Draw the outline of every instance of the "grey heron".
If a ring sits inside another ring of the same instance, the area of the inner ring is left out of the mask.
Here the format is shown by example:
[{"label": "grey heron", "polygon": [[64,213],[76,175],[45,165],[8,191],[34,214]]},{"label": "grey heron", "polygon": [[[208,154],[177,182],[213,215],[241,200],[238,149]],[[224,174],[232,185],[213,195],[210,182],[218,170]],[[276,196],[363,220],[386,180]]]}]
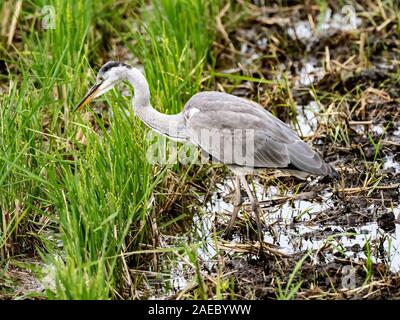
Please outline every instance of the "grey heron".
[{"label": "grey heron", "polygon": [[[317,175],[329,175],[337,177],[337,171],[322,159],[320,155],[306,143],[287,125],[255,102],[226,93],[209,91],[201,92],[196,94],[190,98],[180,113],[173,115],[162,114],[151,106],[149,86],[145,77],[138,69],[121,62],[109,61],[101,67],[98,73],[95,85],[91,87],[75,110],[80,110],[93,99],[105,93],[116,85],[120,81],[128,81],[134,88],[133,109],[134,113],[149,127],[157,132],[170,138],[191,143],[199,147],[209,155],[217,162],[221,162],[228,166],[235,176],[235,193],[234,208],[224,236],[229,237],[243,202],[240,189],[242,183],[247,193],[256,219],[258,236],[261,244],[263,240],[261,220],[261,209],[257,198],[251,189],[245,177],[263,169],[274,168],[302,178],[310,174]],[[218,140],[216,144],[209,141],[209,135],[206,140],[201,138],[204,131],[212,133],[211,137],[218,133]],[[240,157],[232,157],[231,153],[240,153]]]}]

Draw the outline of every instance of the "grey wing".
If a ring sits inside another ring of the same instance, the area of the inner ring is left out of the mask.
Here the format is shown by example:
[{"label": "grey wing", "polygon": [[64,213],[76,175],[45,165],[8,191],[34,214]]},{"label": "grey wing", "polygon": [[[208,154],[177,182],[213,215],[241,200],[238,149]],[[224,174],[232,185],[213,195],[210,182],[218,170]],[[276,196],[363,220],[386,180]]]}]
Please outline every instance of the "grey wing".
[{"label": "grey wing", "polygon": [[[223,163],[258,168],[289,168],[320,175],[332,174],[332,167],[324,162],[320,156],[298,137],[296,133],[283,122],[254,102],[231,95],[217,92],[202,92],[192,97],[185,106],[183,114],[188,132],[191,140],[216,159]],[[208,132],[212,140],[218,138],[215,145],[209,142],[209,137],[204,138],[204,134]]]}]

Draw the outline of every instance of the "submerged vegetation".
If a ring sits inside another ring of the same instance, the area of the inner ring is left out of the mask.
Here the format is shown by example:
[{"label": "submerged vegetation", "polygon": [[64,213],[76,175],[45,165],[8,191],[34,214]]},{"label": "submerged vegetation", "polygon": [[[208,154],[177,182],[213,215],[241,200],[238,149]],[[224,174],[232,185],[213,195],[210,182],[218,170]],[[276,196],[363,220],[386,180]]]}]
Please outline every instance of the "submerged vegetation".
[{"label": "submerged vegetation", "polygon": [[[370,1],[366,4],[350,1],[226,1],[219,0],[89,1],[0,1],[1,30],[0,36],[0,298],[81,299],[132,299],[155,298],[184,299],[281,299],[398,298],[400,278],[399,207],[400,172],[399,43],[399,9],[394,1]],[[314,145],[342,175],[338,184],[326,179],[303,181],[274,172],[263,173],[253,184],[263,206],[266,247],[262,255],[255,241],[254,224],[248,210],[241,211],[232,242],[223,241],[220,236],[227,223],[231,208],[231,180],[222,166],[153,165],[146,160],[146,128],[129,110],[133,93],[124,86],[105,95],[82,114],[73,112],[74,107],[90,86],[99,67],[110,59],[123,61],[143,69],[150,86],[153,107],[170,115],[178,112],[192,95],[201,90],[224,91],[256,101],[293,127],[307,142]]]}]

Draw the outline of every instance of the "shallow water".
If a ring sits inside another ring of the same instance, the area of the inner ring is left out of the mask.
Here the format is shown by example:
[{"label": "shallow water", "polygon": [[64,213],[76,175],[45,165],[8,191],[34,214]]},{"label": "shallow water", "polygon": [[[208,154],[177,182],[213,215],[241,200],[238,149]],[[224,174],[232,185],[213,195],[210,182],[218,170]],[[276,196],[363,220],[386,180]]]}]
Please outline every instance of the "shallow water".
[{"label": "shallow water", "polygon": [[[359,208],[368,217],[367,222],[356,224],[333,218],[323,222],[316,218],[325,212],[332,214],[340,204],[332,200],[333,195],[329,189],[323,190],[317,199],[301,199],[289,200],[281,204],[273,205],[266,200],[274,199],[278,196],[290,196],[290,193],[281,194],[277,188],[271,187],[266,191],[256,178],[255,186],[258,199],[263,203],[264,241],[277,246],[281,252],[294,256],[296,260],[310,250],[321,253],[314,256],[317,266],[336,261],[337,256],[352,264],[364,263],[368,259],[366,247],[371,247],[370,259],[375,263],[384,263],[391,272],[400,272],[400,206],[392,208],[380,206],[375,208],[372,204],[367,208]],[[214,194],[193,216],[193,227],[185,234],[173,237],[169,244],[171,248],[185,246],[189,243],[196,243],[197,258],[202,269],[207,269],[211,275],[218,266],[220,233],[227,224],[233,209],[232,200],[233,182],[229,177],[217,185]],[[311,27],[309,21],[299,21],[287,28],[289,37],[300,40],[309,49],[317,42],[336,33],[350,32],[361,25],[361,21],[357,16],[351,21],[348,8],[339,13],[327,12],[316,21],[315,30]],[[314,85],[326,75],[324,68],[325,57],[310,55],[300,61],[293,59],[293,65],[291,69],[282,62],[274,66],[276,81],[283,81],[287,78],[297,87]],[[164,291],[164,295],[178,292],[189,286],[195,278],[195,268],[186,261],[175,256],[175,261],[165,266],[164,261],[165,257],[161,256],[162,273],[168,275],[162,280],[169,284],[168,290]],[[302,136],[309,136],[314,134],[318,128],[319,106],[315,100],[305,105],[296,105],[297,123],[292,126]],[[355,124],[350,126],[361,136],[384,137],[388,140],[400,143],[400,127],[398,123],[392,135],[388,136],[384,124],[373,121],[369,124]],[[239,47],[243,57],[241,63],[247,65],[254,64],[262,55],[261,50],[265,50],[267,43],[266,37],[260,39],[254,34],[259,51],[255,51],[245,42]],[[248,223],[248,213],[241,211],[236,226],[240,225],[242,229],[234,231],[232,243],[249,243],[249,238],[245,228]],[[379,209],[380,214],[393,212],[397,221],[392,230],[386,231],[381,228],[374,213]],[[388,174],[400,174],[399,157],[389,154],[383,157],[383,171]],[[251,255],[229,252],[224,259],[232,259],[240,263]],[[310,181],[309,186],[316,185],[317,181]],[[246,30],[249,34],[255,30]]]},{"label": "shallow water", "polygon": [[[334,209],[334,204],[331,198],[332,194],[327,190],[320,195],[320,201],[315,201],[311,199],[301,199],[288,201],[280,205],[270,206],[263,200],[276,198],[278,194],[277,188],[272,187],[266,192],[262,186],[256,182],[255,185],[258,198],[262,204],[264,215],[262,219],[265,227],[264,242],[276,245],[282,253],[297,255],[304,254],[309,250],[313,251],[322,250],[324,254],[324,262],[334,262],[336,253],[341,252],[344,257],[355,263],[361,262],[367,259],[365,248],[366,244],[370,245],[372,262],[386,264],[392,272],[400,272],[400,225],[396,223],[395,230],[388,232],[381,229],[376,221],[369,222],[359,227],[346,227],[334,224],[316,224],[310,220],[322,212]],[[216,234],[215,226],[222,224],[226,225],[233,207],[225,198],[232,192],[233,184],[231,179],[227,179],[222,183],[217,185],[216,191],[200,213],[195,215],[193,226],[188,235],[177,237],[169,244],[173,247],[187,244],[189,235],[193,242],[197,242],[197,254],[201,267],[211,270],[217,265],[217,243],[220,236]],[[178,258],[176,262],[160,272],[171,275],[162,280],[169,282],[169,291],[164,293],[170,294],[181,290],[188,286],[195,275],[193,267],[188,265],[187,261],[183,261]],[[232,243],[241,243],[246,235],[236,232],[233,236]],[[397,219],[400,214],[400,207],[386,210],[392,211]],[[244,214],[240,211],[239,218]],[[380,250],[376,250],[379,243]]]},{"label": "shallow water", "polygon": [[[279,246],[283,252],[290,254],[305,252],[310,249],[317,250],[321,248],[329,241],[335,246],[341,246],[346,248],[346,256],[352,256],[355,260],[367,258],[363,252],[354,252],[351,248],[364,247],[367,241],[371,243],[382,241],[385,253],[382,258],[372,256],[373,262],[385,262],[389,264],[391,271],[396,272],[400,271],[400,227],[397,223],[395,230],[389,233],[384,231],[379,227],[377,222],[371,222],[359,227],[353,227],[345,228],[342,226],[328,224],[321,226],[308,222],[311,218],[324,211],[334,209],[334,205],[331,199],[332,194],[327,191],[321,195],[322,201],[320,202],[308,200],[292,200],[283,204],[264,209],[264,223],[272,224],[274,237],[268,230],[264,234],[264,238],[265,242],[274,244]],[[222,208],[227,205],[220,203],[224,200],[215,196],[214,201],[216,202],[214,209]],[[387,208],[388,211],[393,211],[396,217],[399,215],[400,207],[393,209]],[[261,185],[256,188],[260,201],[262,198]],[[269,192],[277,194],[277,189],[272,187]],[[326,236],[326,230],[331,230],[332,235]],[[347,229],[351,229],[350,233]]]},{"label": "shallow water", "polygon": [[309,59],[309,60],[302,62],[302,66],[299,69],[297,73],[297,78],[295,82],[296,87],[297,86],[308,86],[320,80],[324,77],[325,73],[324,69],[316,59]]},{"label": "shallow water", "polygon": [[346,6],[342,7],[342,12],[332,13],[332,11],[328,8],[323,15],[318,15],[317,21],[313,22],[316,24],[314,31],[308,20],[301,20],[296,22],[293,27],[288,27],[288,34],[290,38],[294,40],[298,39],[305,44],[309,44],[318,40],[322,37],[328,37],[340,32],[350,32],[356,30],[361,24],[361,19],[357,17],[352,6]]},{"label": "shallow water", "polygon": [[297,118],[296,116],[298,127],[298,133],[302,136],[310,136],[314,134],[318,126],[318,119],[319,107],[317,101],[310,101],[307,105],[303,106],[299,105],[297,107]]}]

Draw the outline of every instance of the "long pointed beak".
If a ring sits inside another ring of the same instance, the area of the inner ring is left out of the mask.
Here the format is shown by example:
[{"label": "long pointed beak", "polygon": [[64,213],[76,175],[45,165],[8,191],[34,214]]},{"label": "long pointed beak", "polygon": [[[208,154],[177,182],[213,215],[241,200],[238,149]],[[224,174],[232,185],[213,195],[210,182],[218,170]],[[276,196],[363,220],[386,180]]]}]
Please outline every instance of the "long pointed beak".
[{"label": "long pointed beak", "polygon": [[97,83],[91,88],[78,105],[75,109],[75,111],[79,111],[80,110],[92,100],[100,90],[100,85],[101,87],[102,82],[98,82],[100,83]]}]

